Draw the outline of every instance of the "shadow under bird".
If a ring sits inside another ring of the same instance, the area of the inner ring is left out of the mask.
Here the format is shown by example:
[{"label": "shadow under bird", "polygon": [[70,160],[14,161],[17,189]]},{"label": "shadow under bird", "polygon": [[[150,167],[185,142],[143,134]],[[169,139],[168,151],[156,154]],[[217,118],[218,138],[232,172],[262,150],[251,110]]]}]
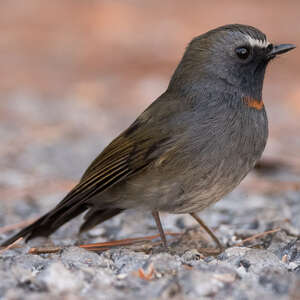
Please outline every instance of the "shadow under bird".
[{"label": "shadow under bird", "polygon": [[268,132],[268,122],[262,98],[262,90],[265,71],[269,62],[278,55],[294,49],[295,45],[289,44],[272,45],[260,30],[246,25],[233,24],[217,28],[195,38],[190,42],[170,81],[167,90],[157,99],[123,132],[108,145],[91,164],[83,175],[80,181],[64,198],[57,206],[29,226],[1,244],[7,246],[22,236],[28,240],[38,236],[48,236],[71,219],[86,211],[85,221],[80,228],[81,232],[87,230],[127,209],[136,208],[152,212],[165,248],[167,243],[159,216],[160,211],[178,214],[188,213],[199,222],[221,248],[220,242],[196,214],[217,201],[235,188],[253,167],[262,154],[267,140]]}]

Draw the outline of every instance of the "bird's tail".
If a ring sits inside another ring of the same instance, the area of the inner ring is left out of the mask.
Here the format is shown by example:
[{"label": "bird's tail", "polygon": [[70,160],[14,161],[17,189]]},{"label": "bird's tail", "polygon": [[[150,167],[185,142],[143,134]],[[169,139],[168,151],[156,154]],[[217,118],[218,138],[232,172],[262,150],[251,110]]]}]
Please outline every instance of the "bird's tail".
[{"label": "bird's tail", "polygon": [[0,246],[5,247],[11,244],[17,240],[22,237],[27,241],[33,238],[38,236],[42,236],[47,237],[55,231],[61,226],[65,223],[77,216],[83,212],[88,208],[86,205],[81,205],[71,212],[73,213],[66,214],[66,207],[63,206],[54,208],[54,209],[41,217],[33,223],[26,227],[16,234],[10,238],[4,241]]}]

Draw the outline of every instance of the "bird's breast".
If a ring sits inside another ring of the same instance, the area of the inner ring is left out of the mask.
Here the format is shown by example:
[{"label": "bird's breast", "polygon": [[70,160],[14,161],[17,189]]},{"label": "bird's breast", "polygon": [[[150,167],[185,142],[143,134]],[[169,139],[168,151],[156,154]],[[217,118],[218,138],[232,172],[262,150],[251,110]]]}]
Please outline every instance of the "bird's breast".
[{"label": "bird's breast", "polygon": [[200,211],[220,199],[238,185],[252,168],[263,152],[267,137],[267,120],[264,112],[255,110],[254,114],[233,111],[221,114],[202,115],[199,119],[193,115],[181,122],[181,132],[174,134],[172,143],[168,142],[170,146],[154,161],[148,167],[138,174],[129,178],[121,184],[116,185],[105,194],[101,195],[102,201],[110,203],[120,208],[133,208],[140,207],[146,210],[153,210],[166,211],[172,213],[186,213]]},{"label": "bird's breast", "polygon": [[199,124],[198,130],[191,132],[181,147],[169,157],[168,164],[166,159],[161,170],[167,174],[177,169],[176,177],[174,175],[174,186],[177,182],[178,194],[177,200],[173,200],[173,207],[170,208],[169,201],[166,201],[166,206],[164,210],[172,211],[178,213],[183,213],[199,211],[219,200],[237,186],[240,182],[254,166],[256,161],[260,158],[265,147],[268,133],[267,119],[265,111],[249,110],[251,111],[233,111],[230,115],[230,112],[221,116],[210,117],[210,121]]}]

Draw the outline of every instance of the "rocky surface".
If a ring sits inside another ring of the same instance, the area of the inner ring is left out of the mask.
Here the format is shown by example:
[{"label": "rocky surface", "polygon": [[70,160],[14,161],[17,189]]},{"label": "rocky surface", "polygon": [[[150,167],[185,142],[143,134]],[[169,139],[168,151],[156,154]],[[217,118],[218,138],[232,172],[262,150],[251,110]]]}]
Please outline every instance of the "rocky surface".
[{"label": "rocky surface", "polygon": [[[40,245],[49,245],[49,241],[36,240],[16,248],[0,252],[0,299],[81,299],[91,298],[96,299],[250,299],[299,299],[300,275],[300,263],[299,214],[300,206],[298,192],[290,192],[283,196],[246,196],[239,189],[202,215],[207,222],[215,228],[215,232],[227,249],[217,256],[209,254],[209,249],[213,249],[214,245],[209,238],[194,222],[189,216],[162,215],[163,223],[167,231],[182,232],[182,236],[169,238],[169,251],[162,249],[157,240],[125,247],[112,248],[108,250],[95,252],[85,250],[73,245],[91,242],[100,242],[138,236],[156,234],[155,224],[148,213],[130,211],[104,223],[83,236],[78,237],[76,231],[80,218],[65,226],[52,236],[51,243],[62,246],[58,253],[28,254],[30,247]],[[30,211],[39,211],[38,203],[30,202],[20,208],[16,206],[13,213],[31,216]],[[275,228],[273,233],[263,235],[241,245],[241,241],[246,238]],[[6,223],[9,217],[1,210],[0,219]],[[9,234],[1,234],[1,240]]]}]

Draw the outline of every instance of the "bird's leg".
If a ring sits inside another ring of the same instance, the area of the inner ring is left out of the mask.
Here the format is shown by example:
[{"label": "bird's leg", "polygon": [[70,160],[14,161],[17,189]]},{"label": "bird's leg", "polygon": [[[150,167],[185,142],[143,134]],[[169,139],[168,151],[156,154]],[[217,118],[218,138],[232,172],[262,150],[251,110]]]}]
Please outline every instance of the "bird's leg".
[{"label": "bird's leg", "polygon": [[224,251],[222,250],[224,249],[221,243],[218,239],[214,234],[206,225],[197,214],[193,213],[190,213],[190,214],[204,229],[210,236],[214,241],[220,250],[220,251]]},{"label": "bird's leg", "polygon": [[160,220],[159,213],[158,211],[152,211],[152,214],[155,220],[157,227],[159,231],[160,236],[163,244],[166,249],[167,247],[167,242],[163,229],[162,225]]}]

